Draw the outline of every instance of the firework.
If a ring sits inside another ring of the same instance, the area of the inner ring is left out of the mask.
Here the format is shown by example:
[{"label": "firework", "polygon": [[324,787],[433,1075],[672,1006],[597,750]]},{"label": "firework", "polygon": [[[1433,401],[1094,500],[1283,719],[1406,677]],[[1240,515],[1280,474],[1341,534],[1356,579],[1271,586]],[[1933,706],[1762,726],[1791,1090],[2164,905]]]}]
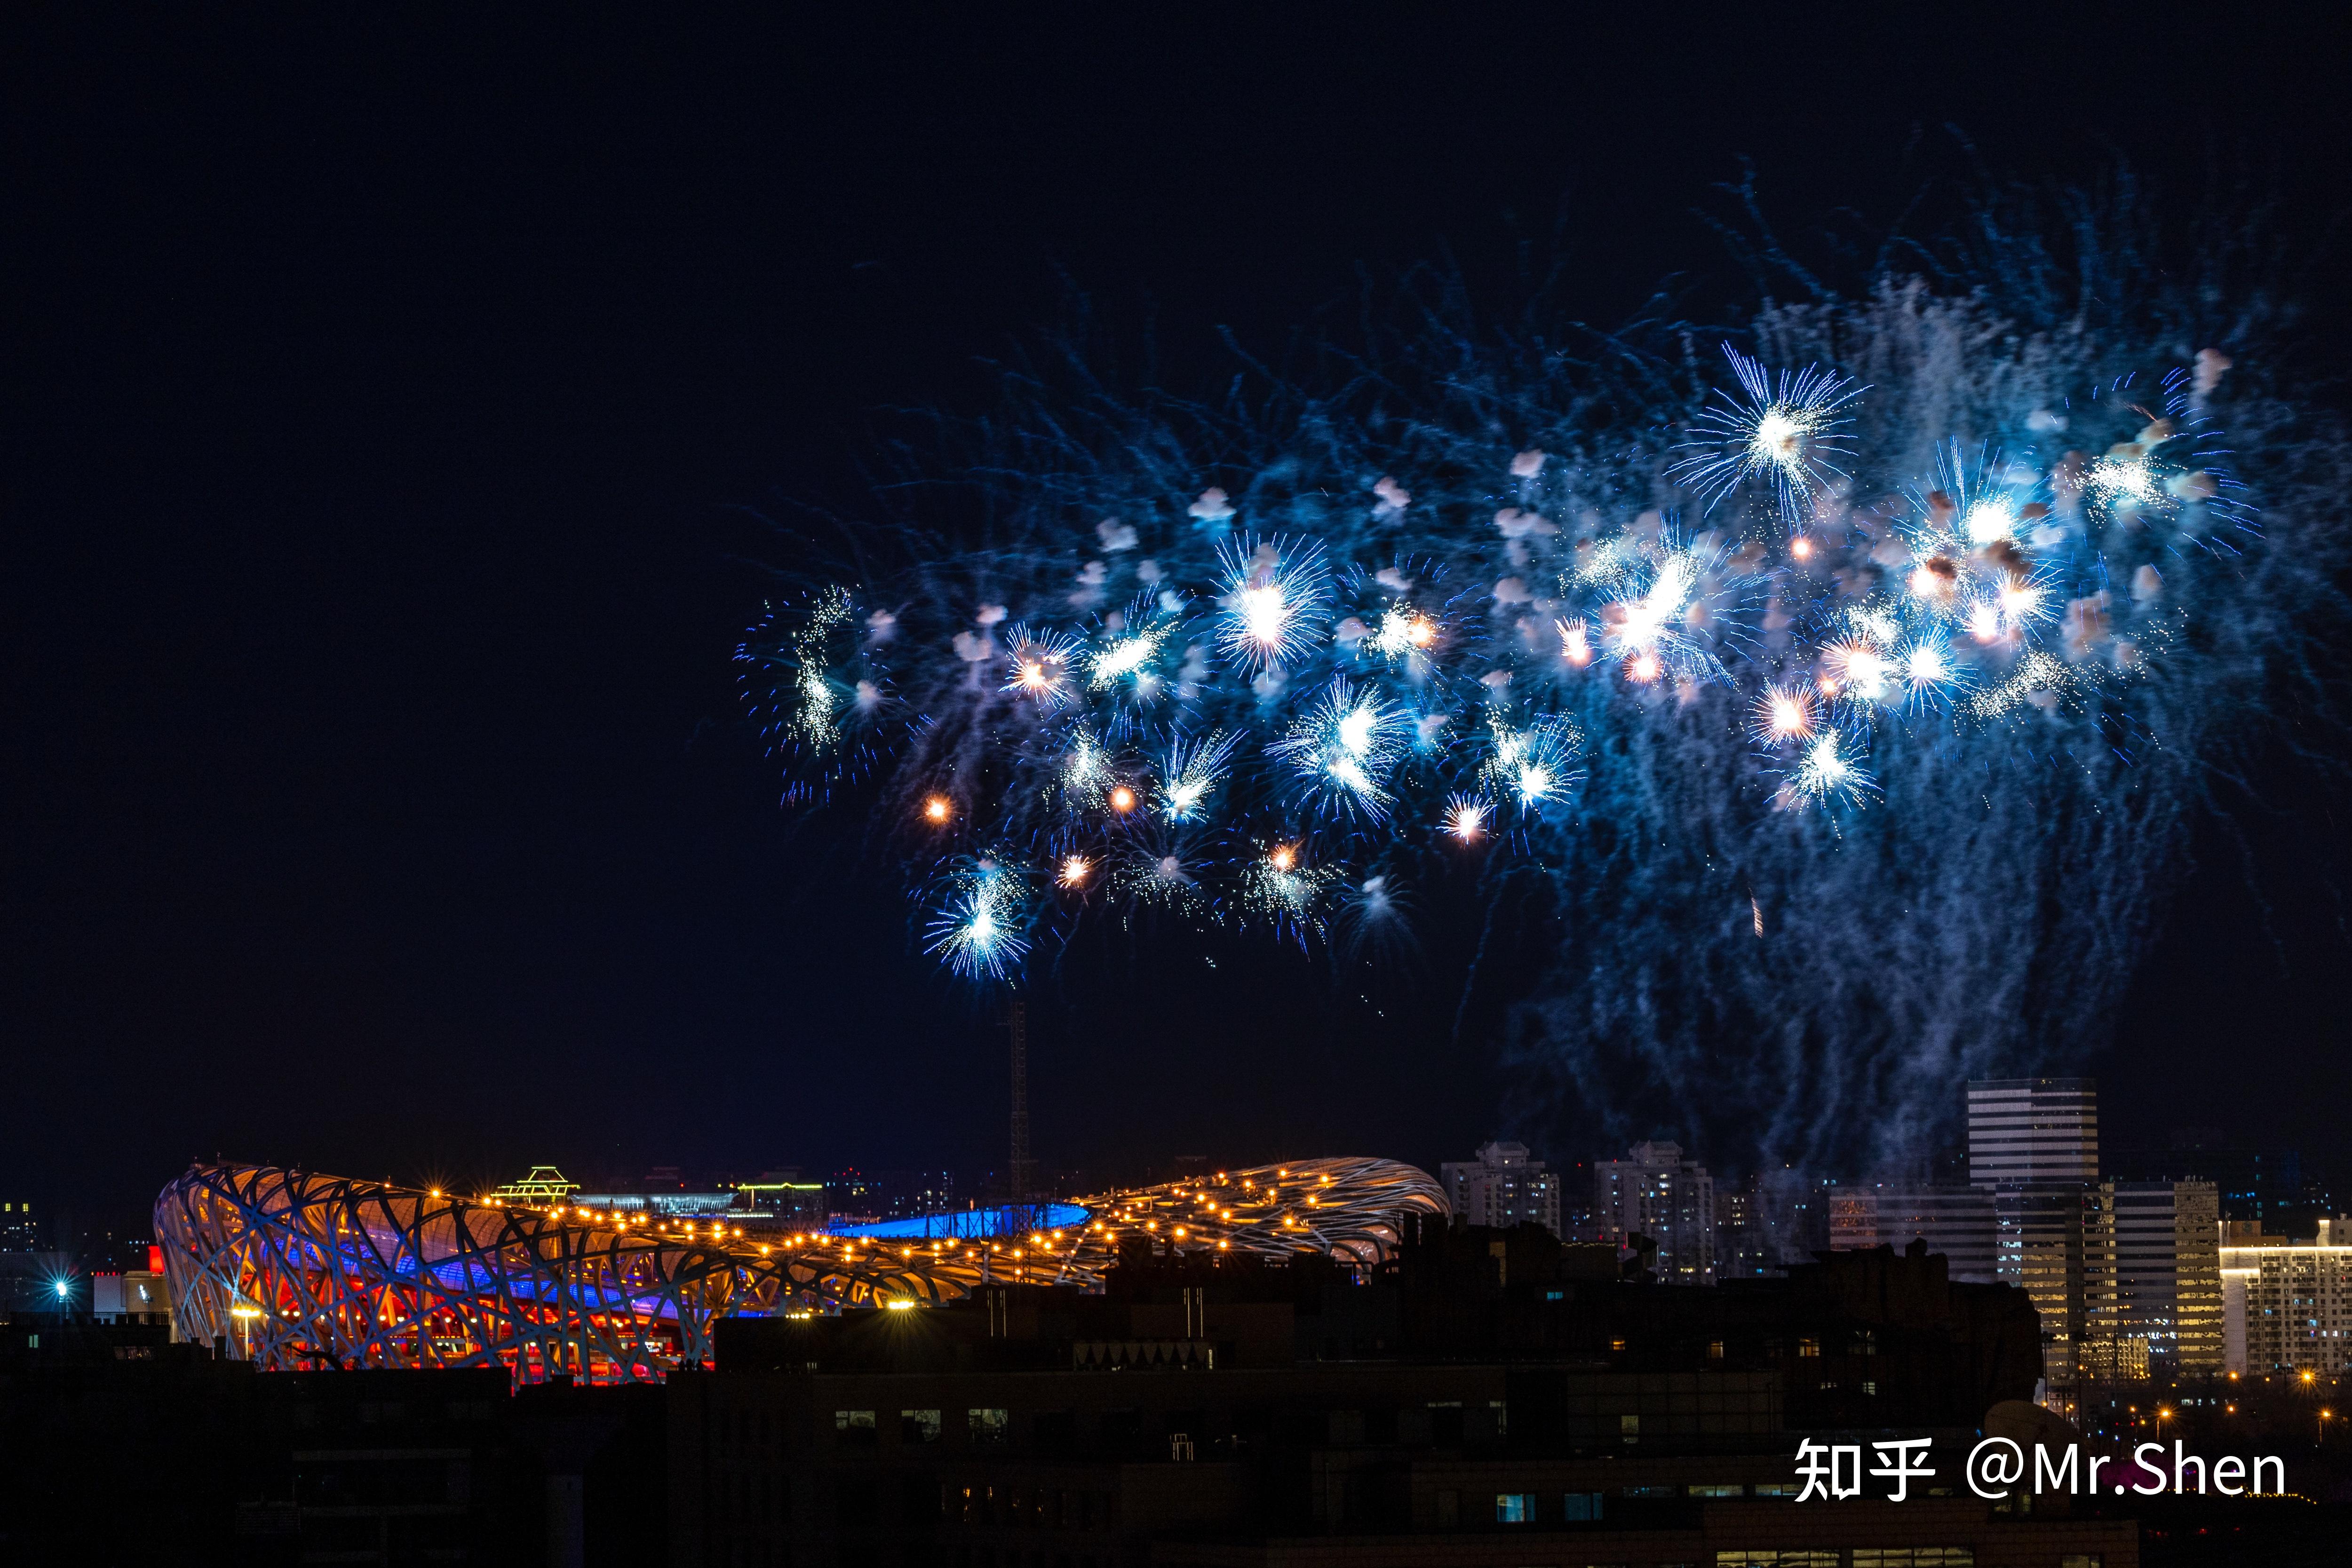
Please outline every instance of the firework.
[{"label": "firework", "polygon": [[1783,681],[1772,685],[1754,700],[1750,733],[1760,746],[1776,747],[1811,739],[1816,727],[1817,696],[1799,682]]},{"label": "firework", "polygon": [[1010,634],[1004,682],[1005,689],[1030,697],[1047,709],[1057,708],[1071,698],[1082,642],[1071,633],[1052,632],[1032,632],[1024,626],[1016,626]]},{"label": "firework", "polygon": [[1344,676],[1335,676],[1322,698],[1269,752],[1275,758],[1290,763],[1311,798],[1349,816],[1360,814],[1375,821],[1384,816],[1391,797],[1382,782],[1394,762],[1396,747],[1407,726],[1400,710],[1370,689],[1355,686]]},{"label": "firework", "polygon": [[1286,549],[1279,539],[1232,547],[1223,554],[1220,641],[1237,667],[1265,678],[1297,659],[1326,632],[1319,621],[1324,601],[1321,545],[1315,542],[1294,543]]},{"label": "firework", "polygon": [[[1250,509],[1249,490],[1213,487],[1183,507],[1185,529],[1154,539],[1135,521],[1088,525],[1103,554],[1083,563],[1076,593],[1039,589],[1014,621],[1008,604],[979,596],[941,639],[910,755],[960,779],[1000,780],[969,800],[934,789],[919,800],[919,821],[957,841],[1024,844],[1066,894],[1107,881],[1135,907],[1257,919],[1304,941],[1322,935],[1328,890],[1347,883],[1345,862],[1435,837],[1478,843],[1506,822],[1563,828],[1575,818],[1585,728],[1624,702],[1662,720],[1727,691],[1728,732],[1759,748],[1752,783],[1759,805],[1849,814],[1877,799],[1880,783],[1861,760],[1880,731],[2046,716],[2147,669],[2150,649],[2171,642],[2162,573],[2136,561],[2129,603],[2136,634],[2121,636],[2111,554],[2086,547],[2097,531],[2130,541],[2156,511],[2202,535],[2235,517],[2212,441],[2179,382],[2157,421],[2124,394],[2089,398],[2072,418],[2129,417],[2099,457],[2055,457],[2039,447],[1929,442],[1924,472],[1867,505],[1847,498],[1867,456],[1854,435],[1868,402],[1848,377],[1821,367],[1780,373],[1731,351],[1736,384],[1702,405],[1683,445],[1623,457],[1619,488],[1675,480],[1721,524],[1691,535],[1668,509],[1580,510],[1572,529],[1554,520],[1608,473],[1498,447],[1486,458],[1495,494],[1509,495],[1489,534],[1448,534],[1430,497],[1384,472],[1361,520],[1331,535],[1227,533]],[[918,667],[898,612],[873,610],[856,647],[857,595],[837,584],[818,592],[767,662],[782,677],[767,695],[798,755],[825,757],[884,699],[877,648],[893,643]],[[1028,938],[1017,923],[1055,915],[955,873],[935,901],[930,947],[960,973],[1008,973]],[[1409,551],[1377,568],[1344,553],[1411,518],[1427,518]],[[1301,820],[1336,828],[1339,859],[1294,867]],[[1055,622],[1114,590],[1112,559],[1133,586],[1123,606],[1083,623]],[[1449,579],[1492,586],[1417,604]],[[1743,485],[1761,477],[1768,505],[1741,511]],[[1128,496],[1115,516],[1150,517],[1150,497]],[[1513,829],[1513,846],[1540,855],[1545,841]]]},{"label": "firework", "polygon": [[1166,754],[1160,786],[1161,813],[1171,821],[1186,822],[1206,820],[1213,793],[1224,773],[1238,739],[1221,732],[1201,739],[1176,738]]},{"label": "firework", "polygon": [[[2317,529],[2335,492],[2294,473],[2335,474],[2286,403],[2233,391],[2257,359],[2239,344],[2168,372],[2150,345],[2190,341],[2196,324],[2035,313],[2068,290],[2040,276],[2032,289],[1987,277],[1954,293],[1885,279],[1850,298],[1758,313],[1717,386],[1674,333],[1579,366],[1475,335],[1389,346],[1383,375],[1213,404],[1119,404],[1097,388],[1075,412],[1035,390],[1026,434],[978,453],[968,470],[1003,522],[985,549],[924,544],[906,569],[866,581],[821,581],[772,609],[741,650],[746,705],[801,800],[869,800],[884,814],[931,925],[927,945],[960,974],[1017,980],[1025,953],[1062,953],[1086,910],[1115,907],[1117,932],[1216,942],[1218,927],[1337,950],[1411,929],[1404,885],[1431,900],[1536,871],[1555,887],[1561,947],[1521,1014],[1522,1065],[1565,1103],[1689,1105],[1705,1083],[1768,1107],[1792,1149],[1839,1103],[1892,1145],[1916,1132],[1885,1103],[1847,1104],[1929,1059],[1939,1075],[2060,1058],[2088,1034],[2129,965],[2208,759],[2256,711],[2264,673],[2290,666],[2338,552]],[[2262,538],[2243,465],[2298,497],[2294,549]],[[978,845],[993,846],[994,883],[960,867]],[[1822,1062],[1782,1082],[1772,1062]],[[1412,319],[1449,331],[1442,303]]]},{"label": "firework", "polygon": [[1021,931],[1021,892],[1016,875],[996,862],[984,861],[957,879],[961,888],[952,904],[935,917],[929,927],[927,948],[958,974],[971,978],[984,976],[1001,978],[1010,967],[1017,967],[1029,947]]},{"label": "firework", "polygon": [[1244,898],[1250,910],[1277,931],[1303,943],[1324,935],[1325,906],[1338,874],[1331,869],[1308,865],[1302,847],[1294,841],[1273,844],[1249,864],[1244,874]]},{"label": "firework", "polygon": [[1752,477],[1769,478],[1782,515],[1791,524],[1801,522],[1814,492],[1845,476],[1840,463],[1853,458],[1847,409],[1863,392],[1847,378],[1816,366],[1774,376],[1766,367],[1727,345],[1724,350],[1739,384],[1739,393],[1720,392],[1701,415],[1682,449],[1693,453],[1669,470],[1702,497],[1711,510]]},{"label": "firework", "polygon": [[1457,793],[1446,800],[1443,817],[1444,831],[1458,841],[1465,844],[1477,842],[1488,834],[1492,808],[1486,801],[1469,795]]}]

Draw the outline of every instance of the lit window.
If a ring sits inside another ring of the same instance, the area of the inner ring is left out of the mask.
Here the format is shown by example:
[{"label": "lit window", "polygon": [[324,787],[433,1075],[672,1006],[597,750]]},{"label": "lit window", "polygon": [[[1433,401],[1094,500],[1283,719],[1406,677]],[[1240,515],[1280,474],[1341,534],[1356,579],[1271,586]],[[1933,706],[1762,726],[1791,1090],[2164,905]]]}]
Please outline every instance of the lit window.
[{"label": "lit window", "polygon": [[1009,1440],[1009,1412],[1003,1408],[971,1408],[967,1411],[969,1434],[974,1448],[994,1448],[1003,1446]]},{"label": "lit window", "polygon": [[1535,1513],[1533,1494],[1520,1493],[1500,1493],[1496,1497],[1496,1520],[1497,1523],[1513,1524],[1532,1522]]}]

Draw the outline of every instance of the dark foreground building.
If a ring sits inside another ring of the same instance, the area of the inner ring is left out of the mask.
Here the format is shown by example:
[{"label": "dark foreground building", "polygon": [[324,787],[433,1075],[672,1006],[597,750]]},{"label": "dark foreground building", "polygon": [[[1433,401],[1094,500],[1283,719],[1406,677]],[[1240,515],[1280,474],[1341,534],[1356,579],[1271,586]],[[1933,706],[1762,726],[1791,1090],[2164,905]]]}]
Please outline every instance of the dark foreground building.
[{"label": "dark foreground building", "polygon": [[[1112,1564],[1698,1563],[1883,1568],[1975,1563],[2116,1568],[2137,1563],[2135,1525],[2006,1511],[1966,1493],[1958,1468],[1987,1407],[2030,1396],[2039,1363],[2035,1318],[2015,1291],[1949,1283],[1939,1259],[1880,1252],[1832,1256],[1787,1280],[1699,1292],[1621,1276],[1613,1249],[1565,1247],[1539,1227],[1408,1226],[1398,1258],[1364,1284],[1319,1257],[1288,1262],[1129,1249],[1102,1294],[1003,1286],[937,1312],[719,1323],[716,1369],[669,1384],[671,1563],[749,1568],[800,1563],[941,1563],[964,1568],[1112,1568]],[[1929,1437],[1937,1478],[1904,1503],[1796,1504],[1799,1432],[1846,1439]]]},{"label": "dark foreground building", "polygon": [[593,1391],[556,1385],[512,1391],[502,1370],[261,1374],[249,1363],[216,1359],[207,1348],[173,1343],[162,1326],[100,1324],[53,1315],[16,1317],[0,1331],[0,1564],[65,1561],[89,1568],[163,1563],[267,1568],[312,1563],[647,1563],[663,1562],[667,1541],[664,1391],[652,1385]]},{"label": "dark foreground building", "polygon": [[[2141,1528],[2114,1500],[1979,1500],[1959,1473],[1992,1406],[2030,1397],[2040,1355],[2032,1311],[2008,1287],[1953,1285],[1937,1257],[1834,1254],[1786,1278],[1687,1291],[1619,1267],[1613,1249],[1565,1246],[1538,1228],[1404,1224],[1393,1258],[1369,1270],[1327,1256],[1179,1252],[1131,1238],[1096,1291],[992,1282],[948,1305],[714,1322],[715,1364],[655,1385],[511,1386],[504,1370],[259,1372],[149,1327],[28,1319],[0,1333],[0,1561],[148,1563],[467,1563],[698,1568],[1202,1568],[1237,1564],[1696,1565],[1740,1568],[2136,1568]],[[1799,1500],[1798,1444],[1927,1439],[1907,1500]],[[2241,1500],[2226,1529],[2293,1506]]]}]

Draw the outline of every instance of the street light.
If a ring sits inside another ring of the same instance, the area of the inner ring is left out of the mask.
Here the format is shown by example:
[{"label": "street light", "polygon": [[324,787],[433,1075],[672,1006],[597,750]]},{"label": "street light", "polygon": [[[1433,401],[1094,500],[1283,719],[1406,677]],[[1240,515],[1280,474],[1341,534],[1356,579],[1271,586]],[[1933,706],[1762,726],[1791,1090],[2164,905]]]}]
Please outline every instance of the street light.
[{"label": "street light", "polygon": [[2324,1445],[2326,1422],[2332,1417],[2332,1410],[2323,1407],[2318,1413],[2318,1442]]},{"label": "street light", "polygon": [[250,1333],[252,1321],[264,1315],[259,1308],[249,1304],[239,1304],[231,1307],[231,1315],[244,1322],[243,1333],[245,1360],[251,1361]]}]

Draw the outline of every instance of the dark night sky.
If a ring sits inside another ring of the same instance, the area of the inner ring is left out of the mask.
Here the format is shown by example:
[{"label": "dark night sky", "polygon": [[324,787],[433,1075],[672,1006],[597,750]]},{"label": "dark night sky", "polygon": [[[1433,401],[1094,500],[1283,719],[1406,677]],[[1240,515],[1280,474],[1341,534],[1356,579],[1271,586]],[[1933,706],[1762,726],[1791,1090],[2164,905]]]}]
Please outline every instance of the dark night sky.
[{"label": "dark night sky", "polygon": [[[1720,256],[1694,211],[1749,157],[1777,209],[1800,224],[1843,203],[1883,216],[1955,163],[1948,120],[2014,174],[2094,177],[2115,151],[2186,197],[2212,162],[2280,182],[2308,244],[2352,202],[2336,106],[2344,38],[2232,31],[2210,6],[1866,8],[1835,24],[1785,6],[1594,27],[1571,11],[1343,8],[1028,11],[1021,27],[942,9],[685,34],[562,22],[400,26],[339,6],[236,24],[19,7],[4,26],[5,464],[0,470],[0,1183],[132,1214],[192,1152],[461,1179],[523,1165],[983,1164],[1002,1144],[1002,1033],[909,946],[906,908],[842,821],[793,824],[736,726],[729,656],[778,548],[760,515],[831,495],[892,403],[978,408],[986,357],[1057,313],[1070,277],[1118,320],[1152,319],[1175,364],[1211,363],[1213,324],[1261,343],[1373,269],[1453,251],[1475,274],[1564,212],[1580,285],[1606,319],[1661,275]],[[1176,988],[1144,958],[1040,1003],[1034,1067],[1039,1151],[1050,1160],[1120,1170],[1186,1149],[1224,1157],[1342,1151],[1449,1158],[1493,1126],[1500,1090],[1480,1039],[1452,1043],[1444,976],[1380,1017],[1299,962],[1245,961]],[[2104,1062],[2112,1140],[2200,1120],[2327,1148],[2346,1094],[2331,799],[2282,769],[2264,779],[2286,816],[2245,819],[2250,859],[2219,831]]]}]

